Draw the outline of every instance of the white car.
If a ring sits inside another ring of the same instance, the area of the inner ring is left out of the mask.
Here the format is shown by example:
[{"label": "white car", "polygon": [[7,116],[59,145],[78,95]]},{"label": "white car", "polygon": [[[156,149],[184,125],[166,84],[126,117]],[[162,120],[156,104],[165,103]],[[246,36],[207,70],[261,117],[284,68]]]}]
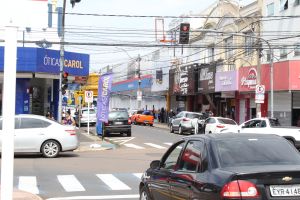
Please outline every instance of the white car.
[{"label": "white car", "polygon": [[232,132],[236,132],[236,131],[238,128],[238,124],[233,120],[229,118],[217,117],[210,117],[206,119],[204,123],[204,130],[205,134],[215,133]]},{"label": "white car", "polygon": [[297,127],[295,127],[281,126],[279,120],[275,118],[261,117],[263,118],[255,118],[247,121],[241,124],[237,130],[238,133],[245,133],[266,134],[275,134],[283,137],[290,141],[296,148],[300,149],[300,129]]},{"label": "white car", "polygon": [[[71,126],[65,126],[60,124],[55,121],[47,119],[46,117],[42,116],[27,114],[20,115],[15,115],[15,124],[14,151],[17,153],[41,153],[45,157],[50,158],[57,157],[60,152],[69,151],[73,151],[79,147],[79,142],[75,127]],[[0,119],[0,151],[2,148],[2,138],[4,135],[2,128],[2,116]]]},{"label": "white car", "polygon": [[[76,124],[78,124],[79,126],[79,116],[80,118],[80,125],[83,125],[83,124],[87,125],[88,121],[89,119],[89,125],[90,124],[95,125],[97,121],[96,112],[97,111],[93,108],[90,108],[89,113],[89,115],[88,114],[88,108],[82,108],[81,110],[81,114],[76,116],[75,119]],[[88,115],[89,117],[89,118],[88,120]]]}]

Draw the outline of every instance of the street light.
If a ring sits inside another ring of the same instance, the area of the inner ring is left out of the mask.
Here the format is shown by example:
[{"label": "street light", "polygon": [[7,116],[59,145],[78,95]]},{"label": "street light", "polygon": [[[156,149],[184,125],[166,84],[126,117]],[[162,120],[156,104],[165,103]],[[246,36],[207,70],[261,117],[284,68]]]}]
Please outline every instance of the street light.
[{"label": "street light", "polygon": [[274,99],[273,82],[273,50],[269,42],[266,40],[264,38],[250,35],[247,35],[239,33],[228,33],[215,30],[211,29],[201,29],[198,31],[203,32],[211,32],[216,33],[227,34],[233,36],[249,37],[252,38],[260,40],[266,43],[268,46],[270,53],[270,88],[270,94],[271,98],[270,102],[271,106],[270,110],[271,112],[271,117],[274,117]]}]

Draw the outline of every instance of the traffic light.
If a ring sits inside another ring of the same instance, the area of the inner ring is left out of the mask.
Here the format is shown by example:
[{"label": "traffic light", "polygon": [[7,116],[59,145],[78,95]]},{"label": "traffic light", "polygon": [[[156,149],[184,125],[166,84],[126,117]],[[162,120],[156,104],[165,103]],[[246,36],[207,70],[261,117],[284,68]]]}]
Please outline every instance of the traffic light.
[{"label": "traffic light", "polygon": [[190,24],[188,23],[181,23],[180,26],[180,32],[179,43],[182,44],[188,44],[189,42],[189,38]]},{"label": "traffic light", "polygon": [[82,0],[70,0],[70,2],[72,5],[73,8],[77,2],[78,3]]},{"label": "traffic light", "polygon": [[67,87],[68,89],[68,72],[63,72],[62,77],[62,87],[61,88],[63,96],[66,92]]}]

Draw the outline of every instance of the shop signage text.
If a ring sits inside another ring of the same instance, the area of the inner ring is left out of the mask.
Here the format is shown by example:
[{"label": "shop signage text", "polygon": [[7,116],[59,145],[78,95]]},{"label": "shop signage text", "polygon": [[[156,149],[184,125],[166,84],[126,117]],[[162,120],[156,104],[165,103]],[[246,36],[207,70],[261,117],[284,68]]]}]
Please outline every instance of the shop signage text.
[{"label": "shop signage text", "polygon": [[243,76],[241,79],[241,86],[247,86],[249,88],[254,89],[257,83],[257,72],[255,68],[250,68],[248,72],[248,75],[247,76]]},{"label": "shop signage text", "polygon": [[[84,68],[82,64],[82,61],[80,60],[69,60],[65,59],[64,62],[64,67],[75,68],[82,69]],[[44,65],[47,66],[60,66],[60,59],[58,58],[45,56],[44,59]]]}]

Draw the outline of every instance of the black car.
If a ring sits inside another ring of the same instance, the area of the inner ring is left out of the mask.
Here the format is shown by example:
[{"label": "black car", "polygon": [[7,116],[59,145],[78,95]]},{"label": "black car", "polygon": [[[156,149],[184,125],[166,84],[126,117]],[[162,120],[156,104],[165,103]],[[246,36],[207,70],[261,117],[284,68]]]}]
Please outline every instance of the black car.
[{"label": "black car", "polygon": [[141,200],[155,200],[178,199],[187,200],[191,199],[204,200],[240,200],[244,199],[251,200],[300,200],[300,156],[298,151],[284,138],[274,135],[248,134],[227,134],[222,134],[197,135],[186,137],[176,143],[170,147],[161,160],[152,161],[148,170],[143,174],[141,182],[139,186]]},{"label": "black car", "polygon": [[109,112],[108,121],[107,123],[104,123],[104,127],[105,135],[107,136],[111,133],[116,133],[127,134],[127,136],[131,136],[131,121],[128,115],[128,113],[127,111],[123,111],[117,110],[119,111],[111,111]]}]

